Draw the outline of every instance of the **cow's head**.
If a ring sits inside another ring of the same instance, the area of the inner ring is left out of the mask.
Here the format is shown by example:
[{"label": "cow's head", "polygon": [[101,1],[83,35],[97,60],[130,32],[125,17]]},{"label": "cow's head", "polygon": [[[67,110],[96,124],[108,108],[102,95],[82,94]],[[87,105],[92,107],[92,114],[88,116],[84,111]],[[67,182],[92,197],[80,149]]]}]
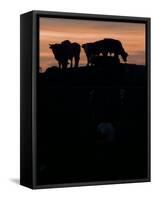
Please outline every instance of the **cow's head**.
[{"label": "cow's head", "polygon": [[51,49],[54,54],[55,55],[56,55],[59,48],[59,44],[49,44],[49,48]]},{"label": "cow's head", "polygon": [[124,51],[121,56],[122,56],[123,61],[126,62],[127,62],[128,53]]}]

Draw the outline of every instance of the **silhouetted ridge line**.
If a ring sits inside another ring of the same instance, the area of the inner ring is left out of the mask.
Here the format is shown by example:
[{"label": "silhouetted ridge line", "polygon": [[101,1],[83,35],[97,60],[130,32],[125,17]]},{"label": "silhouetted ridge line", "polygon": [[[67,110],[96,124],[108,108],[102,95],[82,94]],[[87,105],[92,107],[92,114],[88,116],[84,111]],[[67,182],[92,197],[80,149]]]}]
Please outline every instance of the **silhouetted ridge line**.
[{"label": "silhouetted ridge line", "polygon": [[146,76],[145,72],[146,68],[145,66],[141,65],[125,64],[121,63],[117,64],[116,65],[111,63],[110,65],[104,65],[102,68],[101,66],[89,67],[85,66],[85,67],[72,68],[60,69],[57,67],[52,67],[47,69],[46,72],[40,74],[39,78],[42,80],[41,83],[46,85],[46,87],[52,87],[56,86],[65,87],[65,86],[70,87],[81,87],[79,86],[86,87],[92,86],[99,87],[104,87],[108,86],[119,87],[124,87],[131,86],[136,87],[145,86]]}]

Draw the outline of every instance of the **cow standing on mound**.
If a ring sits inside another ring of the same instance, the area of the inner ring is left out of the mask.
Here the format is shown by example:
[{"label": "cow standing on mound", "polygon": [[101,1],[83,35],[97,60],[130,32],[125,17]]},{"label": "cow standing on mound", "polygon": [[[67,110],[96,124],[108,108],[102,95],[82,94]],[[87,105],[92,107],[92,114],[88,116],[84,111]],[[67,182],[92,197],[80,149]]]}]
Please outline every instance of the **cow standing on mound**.
[{"label": "cow standing on mound", "polygon": [[58,61],[59,68],[63,68],[63,69],[67,68],[69,62],[68,62],[70,59],[70,67],[72,67],[73,65],[73,59],[74,57],[74,67],[78,67],[80,58],[80,51],[81,49],[79,44],[74,42],[75,43],[72,43],[68,40],[63,41],[62,43],[58,44],[49,44],[49,48],[53,50],[52,51],[56,60]]},{"label": "cow standing on mound", "polygon": [[84,49],[87,59],[87,65],[88,67],[91,63],[92,58],[96,56],[100,56],[99,55],[101,52],[101,48],[100,50],[99,46],[95,45],[95,43],[86,43],[82,45],[83,50]]},{"label": "cow standing on mound", "polygon": [[127,62],[128,53],[125,51],[123,47],[121,42],[118,40],[113,39],[109,38],[105,38],[105,39],[95,42],[95,45],[99,47],[97,48],[100,48],[101,52],[103,55],[104,56],[108,56],[109,53],[111,57],[112,53],[114,56],[114,57],[118,58],[119,56],[119,54],[122,58],[124,62]]},{"label": "cow standing on mound", "polygon": [[125,51],[120,41],[118,40],[113,39],[109,38],[105,38],[105,39],[91,43],[87,43],[82,45],[83,50],[84,49],[87,59],[87,65],[91,64],[92,66],[92,62],[93,58],[94,58],[101,55],[101,54],[105,57],[107,57],[109,53],[111,57],[112,53],[116,59],[117,60],[119,59],[119,55],[121,56],[124,62],[128,62],[127,61],[128,54]]}]

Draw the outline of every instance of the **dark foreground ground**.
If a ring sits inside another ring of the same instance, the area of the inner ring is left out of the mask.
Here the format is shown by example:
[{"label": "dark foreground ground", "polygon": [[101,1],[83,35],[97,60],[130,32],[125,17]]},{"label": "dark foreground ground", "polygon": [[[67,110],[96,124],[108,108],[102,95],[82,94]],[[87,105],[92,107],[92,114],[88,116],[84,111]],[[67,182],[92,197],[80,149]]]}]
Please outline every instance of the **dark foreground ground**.
[{"label": "dark foreground ground", "polygon": [[39,73],[38,84],[38,118],[37,147],[37,184],[74,183],[72,182],[108,181],[134,179],[143,179],[147,178],[148,164],[147,160],[148,156],[147,147],[147,77],[146,66],[128,65],[121,64],[113,66],[107,66],[106,68],[92,67],[86,67],[62,70],[51,68],[44,73]]}]

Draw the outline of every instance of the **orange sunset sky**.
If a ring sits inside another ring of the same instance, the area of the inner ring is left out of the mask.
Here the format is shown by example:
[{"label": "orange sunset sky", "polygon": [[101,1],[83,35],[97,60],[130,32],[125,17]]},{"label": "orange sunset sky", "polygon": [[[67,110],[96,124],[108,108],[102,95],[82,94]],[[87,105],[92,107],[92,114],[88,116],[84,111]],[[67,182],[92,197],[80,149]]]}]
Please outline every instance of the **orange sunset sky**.
[{"label": "orange sunset sky", "polygon": [[[141,64],[145,65],[145,24],[134,23],[116,22],[110,22],[100,21],[68,19],[49,18],[41,17],[40,20],[40,31],[39,35],[40,47],[40,66],[44,72],[48,67],[54,66],[58,66],[57,61],[56,61],[52,52],[49,48],[49,43],[60,43],[64,40],[69,40],[72,42],[77,42],[81,44],[89,42],[93,42],[105,38],[112,38],[120,40],[126,52],[129,54],[128,59],[128,63]],[[85,54],[82,48],[81,49],[80,61],[79,65],[85,65],[87,61]]]}]

